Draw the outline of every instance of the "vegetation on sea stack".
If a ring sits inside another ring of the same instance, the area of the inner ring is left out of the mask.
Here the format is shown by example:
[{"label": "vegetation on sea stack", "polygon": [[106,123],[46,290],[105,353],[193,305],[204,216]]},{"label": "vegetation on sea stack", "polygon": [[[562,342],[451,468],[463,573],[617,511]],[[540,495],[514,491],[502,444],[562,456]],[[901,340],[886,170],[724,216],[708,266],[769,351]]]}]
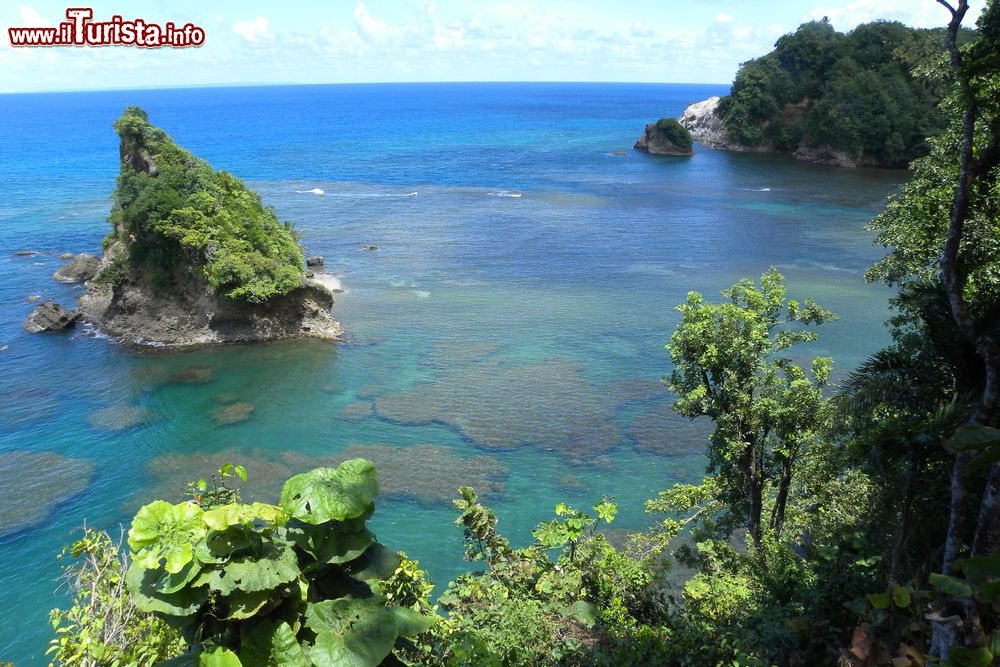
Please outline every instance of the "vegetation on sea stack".
[{"label": "vegetation on sea stack", "polygon": [[657,129],[662,133],[674,144],[679,148],[683,150],[691,150],[693,143],[692,136],[688,130],[680,124],[680,122],[673,118],[662,118],[656,122]]},{"label": "vegetation on sea stack", "polygon": [[[291,226],[280,221],[242,181],[226,171],[214,171],[208,163],[175,144],[163,130],[152,125],[143,109],[128,106],[114,125],[121,139],[121,167],[110,220],[114,225],[111,241],[121,241],[128,249],[128,261],[132,269],[149,277],[156,289],[165,290],[190,271],[230,299],[256,303],[292,291],[303,283],[303,256]],[[115,276],[100,276],[104,280],[122,280],[121,266],[117,266]]]}]

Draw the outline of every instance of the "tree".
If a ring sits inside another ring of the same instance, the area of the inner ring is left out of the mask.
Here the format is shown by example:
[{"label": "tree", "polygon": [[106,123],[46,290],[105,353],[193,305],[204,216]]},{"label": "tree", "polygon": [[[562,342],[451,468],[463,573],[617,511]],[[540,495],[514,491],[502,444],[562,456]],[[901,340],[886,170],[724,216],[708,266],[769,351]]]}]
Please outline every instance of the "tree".
[{"label": "tree", "polygon": [[814,341],[817,333],[803,329],[801,325],[815,325],[834,318],[833,314],[807,299],[803,305],[785,298],[784,278],[773,268],[763,274],[759,288],[746,278],[722,293],[728,301],[720,304],[707,304],[699,293],[691,291],[686,304],[678,306],[683,318],[667,346],[676,369],[663,381],[678,395],[674,410],[691,418],[707,416],[716,422],[709,449],[709,470],[714,474],[719,494],[731,513],[740,514],[755,543],[759,546],[765,530],[762,516],[769,493],[774,495],[767,527],[778,537],[782,530],[794,469],[800,454],[822,435],[829,415],[829,402],[822,396],[832,364],[829,358],[812,359],[811,374],[782,354],[798,343]]}]

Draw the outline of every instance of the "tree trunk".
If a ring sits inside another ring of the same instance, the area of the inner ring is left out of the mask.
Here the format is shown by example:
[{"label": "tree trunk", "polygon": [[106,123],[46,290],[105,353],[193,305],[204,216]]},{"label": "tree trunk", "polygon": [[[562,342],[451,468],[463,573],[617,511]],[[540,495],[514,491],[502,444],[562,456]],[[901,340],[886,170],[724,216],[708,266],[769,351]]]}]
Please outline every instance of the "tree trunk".
[{"label": "tree trunk", "polygon": [[760,546],[762,535],[761,517],[763,504],[763,488],[762,473],[755,446],[747,445],[746,455],[747,461],[746,473],[747,477],[749,509],[748,524],[748,530],[756,546]]},{"label": "tree trunk", "polygon": [[779,484],[779,488],[775,503],[772,525],[774,531],[775,537],[779,537],[782,531],[792,475],[792,461],[789,457],[782,458],[782,472]]}]

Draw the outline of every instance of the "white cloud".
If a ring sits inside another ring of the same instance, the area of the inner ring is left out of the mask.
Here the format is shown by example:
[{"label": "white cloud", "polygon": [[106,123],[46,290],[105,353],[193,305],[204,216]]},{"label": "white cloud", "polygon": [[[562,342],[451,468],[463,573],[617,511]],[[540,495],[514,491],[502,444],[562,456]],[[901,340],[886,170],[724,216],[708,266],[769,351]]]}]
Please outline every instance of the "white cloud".
[{"label": "white cloud", "polygon": [[257,42],[271,38],[269,30],[269,21],[267,17],[259,16],[252,20],[245,20],[237,22],[233,25],[233,31],[249,42]]},{"label": "white cloud", "polygon": [[724,12],[719,12],[714,19],[716,23],[724,24],[728,24],[734,22],[734,17]]},{"label": "white cloud", "polygon": [[631,24],[630,31],[631,35],[635,37],[651,37],[656,34],[654,28],[647,22],[640,20],[636,20]]},{"label": "white cloud", "polygon": [[30,6],[26,5],[21,5],[19,9],[20,14],[24,22],[24,27],[41,27],[50,26],[49,20],[42,16]]},{"label": "white cloud", "polygon": [[[950,18],[948,11],[935,0],[855,0],[849,4],[832,6],[828,5],[818,6],[807,15],[806,19],[817,20],[827,17],[836,29],[843,31],[850,30],[860,24],[880,19],[899,21],[912,27],[929,28],[946,26]],[[983,8],[984,0],[973,0],[970,4],[970,10],[964,24],[971,27]]]}]

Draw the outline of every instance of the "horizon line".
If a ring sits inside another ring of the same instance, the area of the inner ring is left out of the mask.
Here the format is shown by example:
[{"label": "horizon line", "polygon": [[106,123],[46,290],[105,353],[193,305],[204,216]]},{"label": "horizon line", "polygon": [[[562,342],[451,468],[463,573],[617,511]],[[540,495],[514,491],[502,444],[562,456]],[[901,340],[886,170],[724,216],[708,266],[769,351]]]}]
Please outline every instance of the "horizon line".
[{"label": "horizon line", "polygon": [[38,94],[68,94],[129,91],[181,90],[190,89],[231,88],[282,87],[318,86],[417,85],[482,84],[588,84],[611,85],[729,85],[733,82],[665,82],[643,81],[603,81],[581,80],[478,80],[452,81],[383,81],[361,82],[265,82],[230,83],[187,84],[148,86],[128,86],[105,88],[42,89],[18,91],[0,91],[0,96],[9,95]]}]

